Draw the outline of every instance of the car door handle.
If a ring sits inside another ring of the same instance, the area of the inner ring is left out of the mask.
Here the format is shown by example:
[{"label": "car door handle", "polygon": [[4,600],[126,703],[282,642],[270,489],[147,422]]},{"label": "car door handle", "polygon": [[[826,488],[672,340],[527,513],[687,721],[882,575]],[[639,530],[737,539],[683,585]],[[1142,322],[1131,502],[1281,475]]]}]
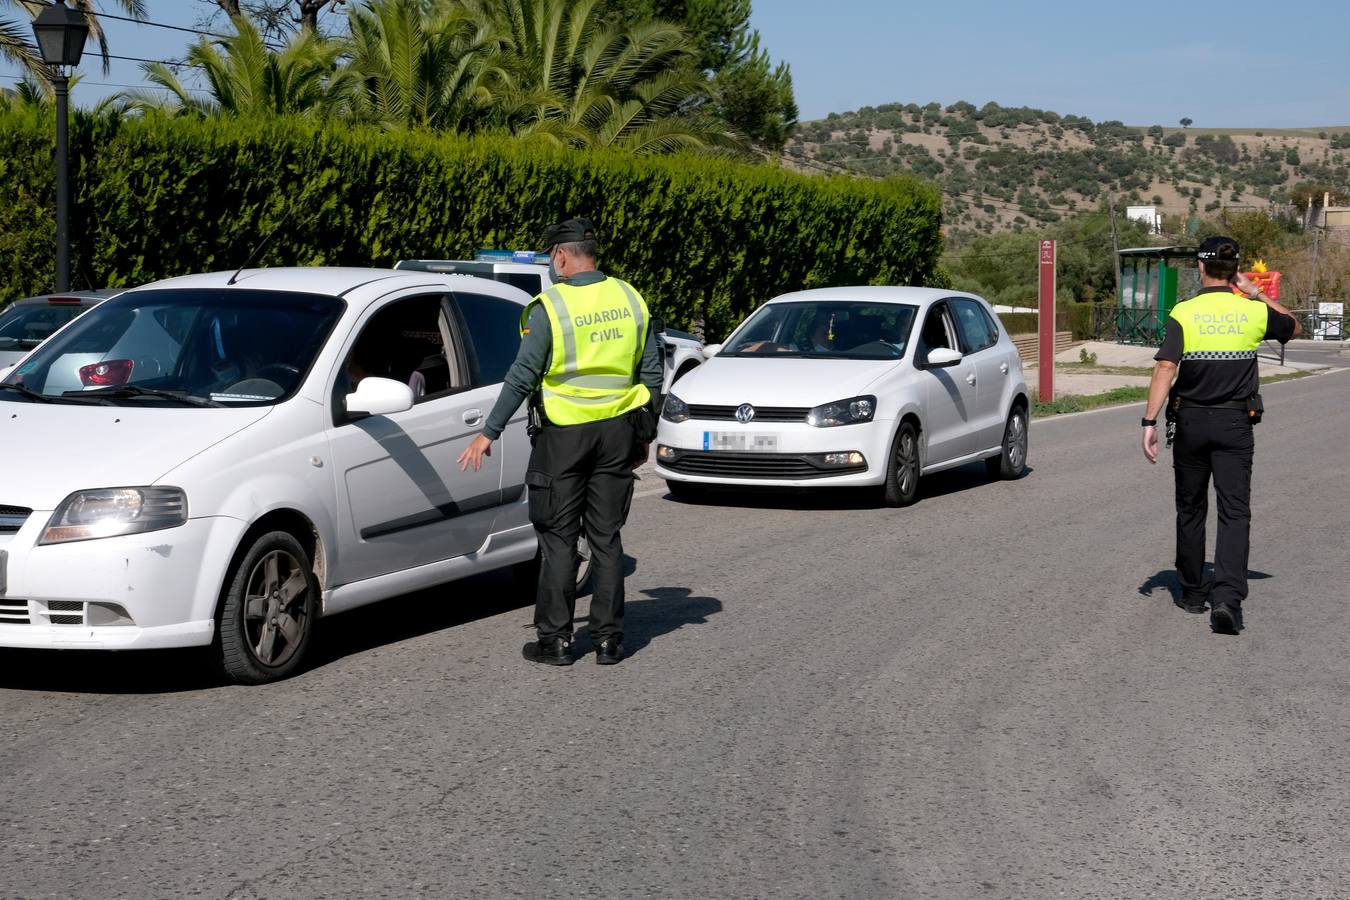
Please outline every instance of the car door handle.
[{"label": "car door handle", "polygon": [[966,382],[971,385],[975,385],[977,380],[975,373],[970,373],[965,378]]},{"label": "car door handle", "polygon": [[1000,364],[1000,373],[1006,375],[1009,371],[1009,365],[1005,362]]},{"label": "car door handle", "polygon": [[482,422],[483,417],[481,410],[477,408],[473,408],[463,412],[462,417],[464,424],[471,426],[475,426]]}]

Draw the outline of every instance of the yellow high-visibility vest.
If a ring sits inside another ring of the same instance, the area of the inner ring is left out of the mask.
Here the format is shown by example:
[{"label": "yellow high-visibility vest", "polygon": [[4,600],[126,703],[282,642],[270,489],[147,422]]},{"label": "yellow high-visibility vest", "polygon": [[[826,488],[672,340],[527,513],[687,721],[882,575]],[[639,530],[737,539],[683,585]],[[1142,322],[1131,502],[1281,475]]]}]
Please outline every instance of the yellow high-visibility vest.
[{"label": "yellow high-visibility vest", "polygon": [[556,284],[535,298],[523,313],[521,321],[522,334],[535,303],[544,306],[552,331],[552,362],[543,377],[541,388],[544,411],[550,421],[558,425],[576,425],[617,417],[650,402],[650,390],[637,380],[650,319],[646,305],[637,291],[623,281],[611,277],[587,286]]},{"label": "yellow high-visibility vest", "polygon": [[1265,338],[1269,308],[1265,303],[1252,301],[1227,291],[1209,291],[1177,304],[1168,315],[1181,327],[1183,338],[1182,360],[1256,359],[1258,346]]}]

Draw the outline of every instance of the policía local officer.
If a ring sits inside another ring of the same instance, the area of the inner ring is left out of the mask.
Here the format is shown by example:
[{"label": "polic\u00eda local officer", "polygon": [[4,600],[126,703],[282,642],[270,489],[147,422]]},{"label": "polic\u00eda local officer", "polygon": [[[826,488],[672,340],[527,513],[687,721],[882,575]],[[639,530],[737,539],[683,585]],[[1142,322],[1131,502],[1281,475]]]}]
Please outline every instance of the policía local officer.
[{"label": "polic\u00eda local officer", "polygon": [[662,385],[662,365],[645,301],[633,287],[596,269],[598,246],[592,222],[575,217],[550,227],[544,236],[555,284],[531,302],[522,317],[521,344],[500,395],[481,432],[459,457],[460,467],[476,469],[526,397],[537,391],[542,408],[542,429],[536,434],[527,473],[530,518],[538,534],[542,558],[534,615],[538,639],[523,646],[525,659],[551,665],[571,665],[579,530],[584,526],[591,550],[593,591],[588,626],[599,664],[617,664],[623,657],[624,579],[620,530],[626,520],[634,485],[634,469],[645,460],[656,422],[651,406]]},{"label": "polic\u00eda local officer", "polygon": [[[1175,404],[1177,418],[1174,457],[1176,523],[1176,565],[1183,594],[1176,604],[1191,613],[1204,613],[1206,594],[1203,572],[1209,482],[1212,474],[1218,506],[1218,528],[1210,609],[1211,628],[1219,634],[1237,634],[1243,627],[1241,605],[1246,596],[1250,522],[1250,486],[1254,444],[1251,419],[1259,414],[1257,346],[1266,338],[1284,342],[1301,334],[1301,325],[1286,309],[1238,270],[1239,246],[1230,237],[1207,237],[1197,251],[1202,287],[1196,297],[1177,304],[1170,313],[1152,377],[1143,425],[1143,451],[1150,462],[1156,463],[1159,447],[1156,418],[1168,402]],[[1232,293],[1235,286],[1246,298]]]}]

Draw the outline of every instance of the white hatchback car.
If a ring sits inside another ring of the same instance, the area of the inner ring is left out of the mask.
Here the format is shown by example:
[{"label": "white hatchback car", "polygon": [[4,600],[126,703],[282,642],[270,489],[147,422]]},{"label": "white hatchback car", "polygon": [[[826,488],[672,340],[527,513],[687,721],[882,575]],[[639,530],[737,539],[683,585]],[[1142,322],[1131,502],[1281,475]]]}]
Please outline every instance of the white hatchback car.
[{"label": "white hatchback car", "polygon": [[479,572],[534,559],[537,547],[524,492],[530,446],[519,411],[479,471],[461,472],[455,458],[479,431],[519,346],[518,322],[527,294],[480,278],[378,269],[261,269],[177,278],[127,292],[80,317],[25,359],[0,384],[5,465],[0,471],[0,647],[120,649],[211,645],[223,670],[236,681],[255,683],[282,677],[300,665],[317,617]]},{"label": "white hatchback car", "polygon": [[977,296],[945,290],[904,287],[841,287],[798,292],[774,298],[743,322],[708,362],[681,381],[666,400],[657,438],[656,468],[676,498],[693,497],[706,485],[805,487],[878,485],[885,503],[903,506],[916,500],[919,476],[983,459],[993,475],[1014,479],[1026,471],[1029,397],[1017,351],[986,302]]}]

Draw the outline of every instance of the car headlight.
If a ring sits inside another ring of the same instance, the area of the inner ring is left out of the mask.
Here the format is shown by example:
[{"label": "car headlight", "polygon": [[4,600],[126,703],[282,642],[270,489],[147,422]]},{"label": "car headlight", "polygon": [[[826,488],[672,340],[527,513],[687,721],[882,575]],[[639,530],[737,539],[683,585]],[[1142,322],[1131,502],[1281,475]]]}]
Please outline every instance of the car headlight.
[{"label": "car headlight", "polygon": [[825,404],[811,409],[807,416],[807,423],[816,427],[828,427],[869,422],[875,416],[876,400],[875,396],[861,396]]},{"label": "car headlight", "polygon": [[49,544],[86,540],[154,531],[183,525],[187,520],[187,501],[184,491],[174,487],[126,487],[77,491],[66,498],[53,513],[38,543]]},{"label": "car headlight", "polygon": [[674,423],[678,423],[688,420],[690,416],[688,405],[674,394],[667,394],[665,400],[662,412],[662,418]]}]

